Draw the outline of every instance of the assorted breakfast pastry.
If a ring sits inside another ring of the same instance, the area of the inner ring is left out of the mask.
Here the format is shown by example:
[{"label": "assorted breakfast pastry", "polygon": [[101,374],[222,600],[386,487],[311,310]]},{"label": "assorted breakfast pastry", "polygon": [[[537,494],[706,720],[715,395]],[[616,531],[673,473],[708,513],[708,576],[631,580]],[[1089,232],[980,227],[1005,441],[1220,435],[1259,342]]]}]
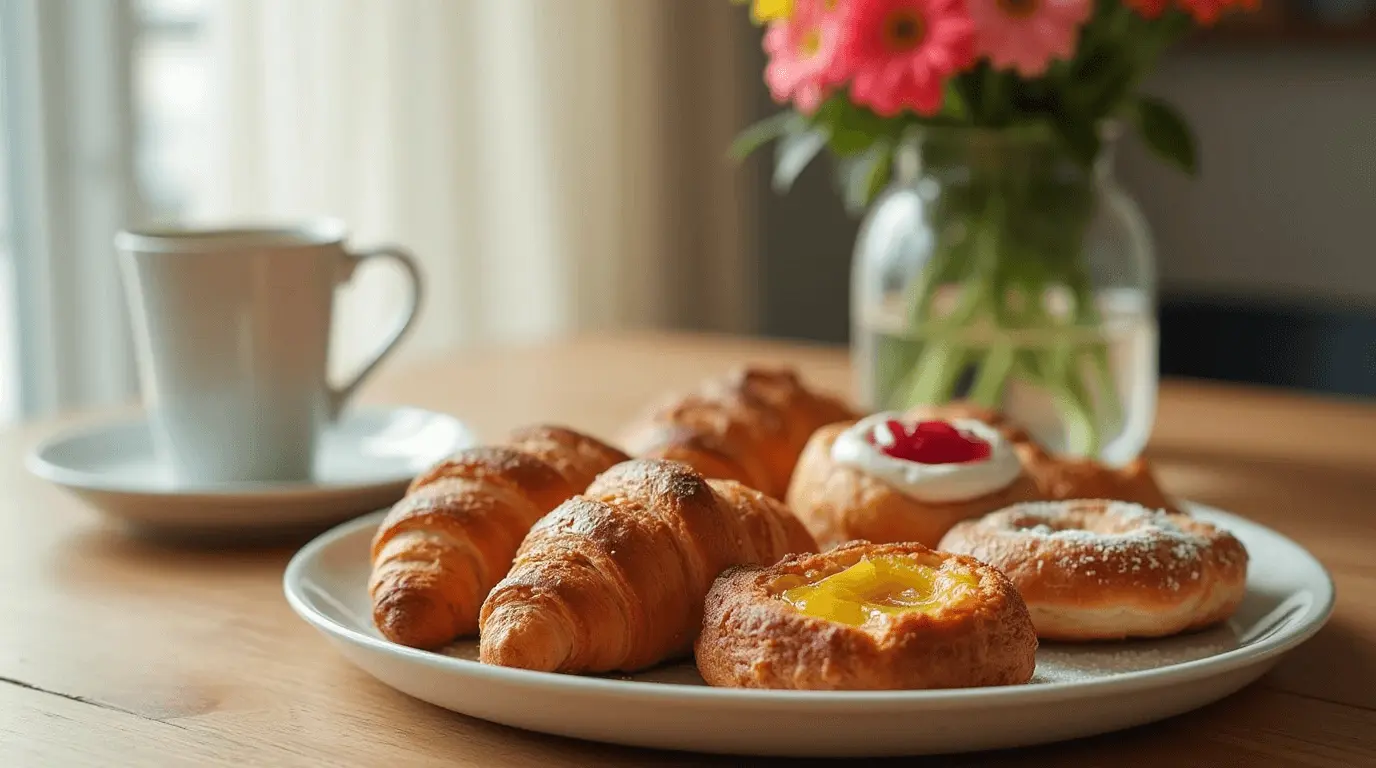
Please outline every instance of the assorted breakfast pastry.
[{"label": "assorted breakfast pastry", "polygon": [[684,463],[654,459],[639,459],[621,463],[600,475],[582,494],[569,500],[539,521],[526,537],[510,573],[490,592],[481,612],[480,658],[485,663],[551,672],[589,673],[637,670],[689,654],[701,627],[705,599],[716,577],[731,565],[775,563],[786,554],[815,551],[815,542],[795,517],[778,501],[732,480],[708,480]]},{"label": "assorted breakfast pastry", "polygon": [[672,395],[649,409],[636,424],[627,429],[622,441],[629,452],[637,457],[671,459],[685,462],[709,478],[735,480],[777,499],[783,499],[797,460],[808,439],[821,426],[857,417],[854,412],[838,398],[806,388],[793,370],[756,367],[743,367],[701,383],[693,392]]},{"label": "assorted breakfast pastry", "polygon": [[1032,478],[1025,471],[1013,444],[995,418],[960,408],[944,413],[936,409],[923,416],[889,412],[825,426],[814,433],[803,452],[787,494],[787,503],[824,547],[856,539],[877,542],[915,542],[934,547],[953,524],[1023,501],[1042,498]]},{"label": "assorted breakfast pastry", "polygon": [[793,555],[774,565],[732,568],[713,585],[696,650],[697,670],[710,685],[731,687],[834,690],[920,689],[1010,685],[1028,682],[1033,674],[1038,643],[1027,607],[1010,581],[995,569],[971,557],[940,552],[915,543],[879,545],[857,541],[819,554]]},{"label": "assorted breakfast pastry", "polygon": [[970,555],[998,569],[1010,579],[1024,599],[1041,639],[1067,641],[1159,637],[1208,626],[1230,618],[1244,596],[1248,555],[1242,544],[1232,535],[1196,518],[1119,501],[1080,500],[1021,504],[954,527],[939,544],[942,550]]},{"label": "assorted breakfast pastry", "polygon": [[561,427],[537,426],[515,430],[504,445],[466,449],[413,480],[404,498],[390,510],[375,534],[371,550],[372,566],[369,585],[375,625],[386,638],[403,645],[433,650],[477,631],[479,609],[492,586],[505,576],[526,533],[535,522],[558,505],[583,490],[601,472],[630,457],[592,437]]},{"label": "assorted breakfast pastry", "polygon": [[963,402],[862,416],[831,395],[810,390],[791,370],[747,366],[651,407],[625,434],[625,451],[569,429],[542,425],[515,431],[503,444],[465,450],[417,478],[373,535],[370,589],[374,622],[384,637],[404,645],[434,650],[477,633],[479,659],[486,664],[562,673],[633,672],[693,654],[704,681],[726,687],[837,690],[928,689],[1021,684],[1032,679],[1039,642],[1159,637],[1208,626],[1230,617],[1242,599],[1249,556],[1236,537],[1179,511],[1162,492],[1144,459],[1120,468],[1052,454],[1000,413]]}]

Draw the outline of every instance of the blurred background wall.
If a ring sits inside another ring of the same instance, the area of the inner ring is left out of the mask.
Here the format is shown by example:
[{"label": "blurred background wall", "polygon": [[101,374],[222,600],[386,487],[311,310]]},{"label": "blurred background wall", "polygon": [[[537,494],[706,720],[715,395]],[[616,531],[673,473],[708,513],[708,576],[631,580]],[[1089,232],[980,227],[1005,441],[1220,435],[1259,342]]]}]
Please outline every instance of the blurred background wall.
[{"label": "blurred background wall", "polygon": [[[673,327],[844,343],[848,337],[849,262],[857,223],[844,214],[823,162],[808,170],[790,195],[772,193],[762,157],[737,167],[724,157],[734,133],[773,108],[761,80],[760,32],[727,0],[2,0],[0,9],[0,420],[132,399],[136,385],[110,236],[121,225],[179,221],[229,223],[324,214],[345,217],[361,245],[392,240],[418,253],[431,280],[430,300],[405,356],[606,328]],[[1154,229],[1161,271],[1161,365],[1165,373],[1280,385],[1341,394],[1376,395],[1376,248],[1369,233],[1376,218],[1376,0],[1304,0],[1312,15],[1348,15],[1356,25],[1270,25],[1192,42],[1168,59],[1150,86],[1182,107],[1200,137],[1204,173],[1190,181],[1150,160],[1130,141],[1119,154],[1120,179],[1141,203]],[[397,283],[382,273],[344,291],[333,367],[346,370],[376,341],[400,299]]]},{"label": "blurred background wall", "polygon": [[[63,409],[128,401],[136,389],[122,292],[110,243],[117,228],[178,223],[230,227],[335,215],[348,223],[356,246],[396,243],[415,253],[427,277],[426,302],[400,357],[612,328],[671,327],[742,331],[752,327],[754,298],[741,201],[746,178],[722,161],[725,149],[743,122],[744,93],[758,77],[743,77],[734,36],[742,13],[726,2],[587,0],[4,0],[0,7],[0,292],[0,418],[31,417]],[[355,367],[387,332],[403,301],[400,283],[382,266],[341,290],[330,366],[338,377]]]}]

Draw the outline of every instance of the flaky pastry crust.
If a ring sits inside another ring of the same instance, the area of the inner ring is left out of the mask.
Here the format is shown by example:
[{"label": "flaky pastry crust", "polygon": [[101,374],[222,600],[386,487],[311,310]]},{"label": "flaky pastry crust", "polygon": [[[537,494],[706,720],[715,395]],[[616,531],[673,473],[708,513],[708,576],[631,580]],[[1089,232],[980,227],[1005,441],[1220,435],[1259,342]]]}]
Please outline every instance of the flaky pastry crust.
[{"label": "flaky pastry crust", "polygon": [[693,391],[673,394],[647,410],[636,423],[624,431],[623,442],[634,456],[675,460],[688,464],[708,478],[736,480],[777,499],[782,499],[799,456],[809,436],[822,425],[856,417],[855,412],[838,398],[806,387],[793,369],[748,366],[702,382]]},{"label": "flaky pastry crust", "polygon": [[1161,489],[1147,460],[1140,456],[1122,467],[1111,467],[1090,459],[1055,456],[1034,442],[1028,441],[1014,445],[1027,474],[1031,476],[1043,497],[1051,500],[1110,499],[1128,502],[1177,514],[1185,514]]},{"label": "flaky pastry crust", "polygon": [[597,474],[628,458],[623,452],[590,436],[557,425],[535,425],[514,430],[503,444],[464,449],[416,477],[379,526],[372,541],[369,586],[374,624],[390,641],[417,648],[435,649],[477,630],[479,609],[490,588],[507,573],[521,540],[537,519],[589,485]]},{"label": "flaky pastry crust", "polygon": [[[860,470],[839,464],[832,459],[832,447],[839,435],[856,422],[849,421],[822,427],[813,434],[799,459],[785,502],[804,523],[822,548],[853,540],[865,540],[878,543],[916,542],[933,548],[951,527],[960,521],[977,517],[1015,503],[1043,498],[1031,478],[1024,472],[1005,488],[979,498],[955,502],[926,502],[907,495],[881,480]],[[965,417],[953,414],[942,418]]]},{"label": "flaky pastry crust", "polygon": [[1233,615],[1245,592],[1248,555],[1241,542],[1225,531],[1189,516],[1153,510],[1134,504],[1101,500],[1081,500],[1018,505],[954,527],[941,541],[941,549],[970,555],[1003,571],[1022,594],[1041,639],[1069,641],[1166,636],[1215,624]]},{"label": "flaky pastry crust", "polygon": [[686,464],[667,460],[639,459],[623,462],[601,473],[582,493],[562,503],[532,526],[505,577],[489,592],[480,612],[480,658],[483,663],[542,671],[574,673],[631,672],[688,654],[701,624],[703,601],[716,576],[731,565],[774,562],[789,553],[816,550],[812,538],[781,502],[732,480],[707,480]]},{"label": "flaky pastry crust", "polygon": [[[969,557],[933,551],[919,544],[877,544],[853,542],[820,554],[792,555],[776,565],[730,568],[718,578],[708,596],[702,631],[695,646],[697,667],[704,680],[715,686],[782,689],[837,690],[931,689],[1020,684],[1032,679],[1038,644],[1026,606],[1008,579],[992,568]],[[914,613],[890,617],[880,623],[857,627],[805,615],[777,596],[792,582],[816,580],[845,569],[866,556],[904,555],[931,567],[969,569],[978,579],[975,595],[930,614]]]}]

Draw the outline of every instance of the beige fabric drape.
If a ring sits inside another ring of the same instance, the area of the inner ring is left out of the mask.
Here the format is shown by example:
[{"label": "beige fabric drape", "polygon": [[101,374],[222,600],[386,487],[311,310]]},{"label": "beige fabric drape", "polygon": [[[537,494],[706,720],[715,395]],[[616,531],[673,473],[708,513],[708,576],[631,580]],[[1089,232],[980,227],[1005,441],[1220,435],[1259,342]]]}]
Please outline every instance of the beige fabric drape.
[{"label": "beige fabric drape", "polygon": [[[672,325],[731,330],[750,328],[750,276],[741,171],[723,159],[731,135],[741,125],[743,83],[735,70],[740,11],[726,3],[676,0],[220,0],[211,12],[213,160],[195,219],[222,221],[337,214],[350,223],[357,245],[398,242],[421,258],[428,278],[427,308],[406,352],[429,352],[462,344],[524,340],[585,329]],[[338,368],[348,368],[374,346],[400,302],[400,282],[365,273],[345,293],[336,332]]]}]

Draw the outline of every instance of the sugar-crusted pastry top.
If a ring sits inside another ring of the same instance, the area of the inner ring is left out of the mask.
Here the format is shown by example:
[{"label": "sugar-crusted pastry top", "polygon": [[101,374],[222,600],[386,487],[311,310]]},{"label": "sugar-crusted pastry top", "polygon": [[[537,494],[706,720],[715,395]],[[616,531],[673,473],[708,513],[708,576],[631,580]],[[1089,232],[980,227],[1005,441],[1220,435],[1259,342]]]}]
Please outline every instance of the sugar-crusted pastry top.
[{"label": "sugar-crusted pastry top", "polygon": [[1217,556],[1224,565],[1233,565],[1237,557],[1245,558],[1245,551],[1230,548],[1215,549],[1218,532],[1185,516],[1152,509],[1130,502],[1090,500],[1082,502],[1027,502],[990,515],[981,521],[981,526],[996,533],[1003,547],[1039,553],[1037,569],[1044,570],[1048,562],[1102,583],[1149,578],[1167,590],[1178,591],[1185,585],[1202,579],[1204,558]]},{"label": "sugar-crusted pastry top", "polygon": [[979,519],[958,523],[940,540],[940,549],[970,555],[999,569],[1010,578],[1024,598],[1042,639],[1081,640],[1164,636],[1218,622],[1232,614],[1244,595],[1249,554],[1237,537],[1201,519],[1121,501],[1088,499],[1017,504]]}]

